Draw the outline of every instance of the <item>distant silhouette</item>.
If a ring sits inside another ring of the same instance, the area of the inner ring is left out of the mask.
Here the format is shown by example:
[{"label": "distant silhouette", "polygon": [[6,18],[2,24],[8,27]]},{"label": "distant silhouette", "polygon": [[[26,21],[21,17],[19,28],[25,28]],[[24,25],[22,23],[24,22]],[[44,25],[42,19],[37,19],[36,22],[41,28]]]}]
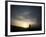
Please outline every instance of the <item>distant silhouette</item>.
[{"label": "distant silhouette", "polygon": [[29,31],[31,28],[31,24],[29,24]]}]

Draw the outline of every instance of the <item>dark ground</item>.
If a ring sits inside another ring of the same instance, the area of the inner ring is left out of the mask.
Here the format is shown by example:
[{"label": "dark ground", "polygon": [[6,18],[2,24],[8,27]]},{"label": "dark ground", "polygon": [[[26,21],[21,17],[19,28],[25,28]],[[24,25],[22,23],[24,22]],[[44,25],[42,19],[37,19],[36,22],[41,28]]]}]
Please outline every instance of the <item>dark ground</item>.
[{"label": "dark ground", "polygon": [[11,32],[15,32],[22,31],[37,31],[41,30],[41,26],[36,28],[37,27],[33,28],[30,28],[31,26],[30,24],[29,28],[25,28],[15,26],[11,25]]}]

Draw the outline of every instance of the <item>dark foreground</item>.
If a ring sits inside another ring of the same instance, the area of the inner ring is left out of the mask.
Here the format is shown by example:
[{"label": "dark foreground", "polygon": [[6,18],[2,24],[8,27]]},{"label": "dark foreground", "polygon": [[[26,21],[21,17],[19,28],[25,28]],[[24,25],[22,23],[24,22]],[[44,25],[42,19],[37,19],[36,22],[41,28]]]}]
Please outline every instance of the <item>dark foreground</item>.
[{"label": "dark foreground", "polygon": [[36,28],[31,28],[31,26],[28,27],[30,28],[24,28],[11,25],[11,32],[15,32],[22,31],[37,31],[41,30],[41,27],[36,27],[38,28],[34,27]]}]

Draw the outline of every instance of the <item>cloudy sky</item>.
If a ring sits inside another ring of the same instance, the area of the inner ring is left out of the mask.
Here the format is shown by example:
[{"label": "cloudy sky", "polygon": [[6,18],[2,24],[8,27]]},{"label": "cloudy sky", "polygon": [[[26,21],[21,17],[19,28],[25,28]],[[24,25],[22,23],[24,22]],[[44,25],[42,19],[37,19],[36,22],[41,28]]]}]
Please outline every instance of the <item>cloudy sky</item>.
[{"label": "cloudy sky", "polygon": [[[39,24],[40,23],[41,24],[40,22],[41,22],[41,7],[40,6],[21,6],[21,5],[11,5],[11,19],[12,19],[12,25],[18,25],[18,26],[21,26],[23,22],[23,25],[25,26],[25,22],[27,24],[28,27],[28,24],[30,23],[30,24]],[[28,22],[30,22],[28,23]],[[28,24],[27,23],[28,23]]]}]

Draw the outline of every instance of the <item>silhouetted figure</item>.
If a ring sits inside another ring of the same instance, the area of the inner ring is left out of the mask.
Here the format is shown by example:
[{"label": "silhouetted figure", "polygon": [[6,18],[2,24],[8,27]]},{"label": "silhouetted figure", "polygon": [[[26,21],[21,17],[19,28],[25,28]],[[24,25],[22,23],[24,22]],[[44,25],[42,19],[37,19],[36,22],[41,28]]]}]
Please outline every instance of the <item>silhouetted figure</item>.
[{"label": "silhouetted figure", "polygon": [[31,24],[29,24],[29,30],[31,30]]}]

